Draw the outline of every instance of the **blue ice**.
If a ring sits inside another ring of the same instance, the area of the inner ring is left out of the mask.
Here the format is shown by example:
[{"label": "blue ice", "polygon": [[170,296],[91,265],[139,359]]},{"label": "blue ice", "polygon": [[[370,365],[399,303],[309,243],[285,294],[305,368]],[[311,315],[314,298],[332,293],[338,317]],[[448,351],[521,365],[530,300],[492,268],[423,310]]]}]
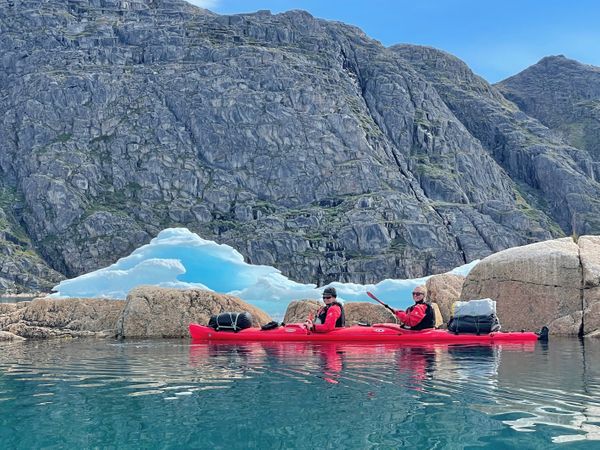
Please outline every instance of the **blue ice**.
[{"label": "blue ice", "polygon": [[[158,236],[110,266],[62,282],[53,288],[53,297],[61,298],[68,297],[125,299],[129,291],[138,285],[150,285],[185,289],[200,288],[236,296],[262,309],[274,318],[282,318],[290,301],[310,298],[319,299],[324,286],[298,283],[285,277],[278,269],[270,266],[247,264],[240,253],[230,246],[204,239],[185,228],[169,228],[160,232]],[[334,282],[327,285],[335,287],[338,293],[338,299],[345,301],[373,301],[365,293],[369,291],[394,308],[404,308],[412,304],[410,293],[414,287],[425,282],[428,277],[414,279],[398,280],[387,279],[375,284],[364,285]],[[473,268],[478,260],[454,269],[450,273],[465,275]]]}]

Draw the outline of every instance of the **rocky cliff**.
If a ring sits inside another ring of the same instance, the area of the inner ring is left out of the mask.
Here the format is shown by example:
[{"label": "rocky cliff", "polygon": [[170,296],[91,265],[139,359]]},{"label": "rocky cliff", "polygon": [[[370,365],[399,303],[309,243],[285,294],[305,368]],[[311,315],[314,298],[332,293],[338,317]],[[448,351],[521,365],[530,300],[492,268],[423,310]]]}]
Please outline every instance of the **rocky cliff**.
[{"label": "rocky cliff", "polygon": [[267,12],[221,17],[178,0],[0,0],[0,193],[0,248],[14,248],[4,259],[27,273],[17,280],[0,264],[1,289],[43,289],[59,277],[77,275],[109,264],[149,240],[167,226],[185,226],[206,238],[234,246],[252,263],[274,265],[295,280],[320,284],[334,280],[364,283],[440,272],[499,250],[575,232],[599,232],[598,184],[593,180],[589,153],[566,145],[541,123],[528,117],[493,88],[471,74],[465,66],[440,57],[440,71],[429,73],[436,60],[427,60],[421,48],[386,49],[354,27],[316,19],[300,10],[274,16]]},{"label": "rocky cliff", "polygon": [[595,178],[600,181],[600,68],[583,64],[560,55],[547,57],[520,73],[497,84],[498,88],[503,95],[517,104],[522,111],[536,118],[549,127],[560,132],[570,144],[587,151],[593,161]]},{"label": "rocky cliff", "polygon": [[[506,171],[517,186],[518,192],[530,205],[534,205],[537,211],[527,211],[536,218],[541,210],[557,222],[563,231],[578,234],[591,234],[600,228],[600,185],[595,174],[595,162],[587,150],[571,146],[554,132],[535,119],[523,113],[519,108],[502,96],[500,91],[472,73],[464,63],[453,56],[431,48],[405,45],[391,47],[395,53],[410,61],[421,74],[434,84],[436,90],[456,116],[481,144],[492,158]],[[563,95],[569,95],[567,89]],[[547,104],[553,104],[550,98]]]}]

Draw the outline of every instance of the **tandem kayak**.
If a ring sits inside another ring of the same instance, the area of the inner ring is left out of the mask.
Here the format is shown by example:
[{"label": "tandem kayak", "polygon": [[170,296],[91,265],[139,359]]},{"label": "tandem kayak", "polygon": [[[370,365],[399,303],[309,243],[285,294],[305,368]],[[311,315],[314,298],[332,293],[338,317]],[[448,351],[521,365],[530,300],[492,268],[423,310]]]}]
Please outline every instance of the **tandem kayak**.
[{"label": "tandem kayak", "polygon": [[548,339],[548,330],[545,326],[540,333],[528,332],[494,332],[486,334],[454,333],[446,330],[432,329],[418,331],[405,329],[396,324],[375,324],[371,326],[352,326],[344,328],[339,328],[327,333],[316,333],[308,331],[303,324],[290,324],[269,330],[263,330],[259,328],[247,328],[237,332],[227,331],[217,331],[213,328],[193,323],[188,326],[192,340],[213,341],[252,342],[339,342],[384,343],[462,343],[469,344],[507,342],[528,342]]}]

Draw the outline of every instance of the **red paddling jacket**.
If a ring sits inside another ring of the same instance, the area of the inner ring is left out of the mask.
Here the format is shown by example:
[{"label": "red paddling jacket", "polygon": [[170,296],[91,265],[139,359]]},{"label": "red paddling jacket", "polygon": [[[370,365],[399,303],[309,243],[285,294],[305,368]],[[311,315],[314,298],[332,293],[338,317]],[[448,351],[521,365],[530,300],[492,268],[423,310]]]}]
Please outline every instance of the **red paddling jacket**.
[{"label": "red paddling jacket", "polygon": [[434,328],[435,324],[435,317],[433,309],[430,304],[420,301],[409,307],[406,311],[398,310],[395,314],[398,319],[402,321],[404,325],[414,330],[420,330],[428,328]]},{"label": "red paddling jacket", "polygon": [[315,322],[319,320],[319,323],[313,323],[313,331],[318,332],[327,332],[331,331],[337,327],[345,327],[345,316],[343,307],[339,302],[334,302],[319,309]]}]

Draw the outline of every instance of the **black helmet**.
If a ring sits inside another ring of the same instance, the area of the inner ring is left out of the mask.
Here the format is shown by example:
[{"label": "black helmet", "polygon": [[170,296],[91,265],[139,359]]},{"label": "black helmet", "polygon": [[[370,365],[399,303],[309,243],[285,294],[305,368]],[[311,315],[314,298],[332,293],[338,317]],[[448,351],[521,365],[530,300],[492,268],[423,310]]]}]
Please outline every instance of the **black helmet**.
[{"label": "black helmet", "polygon": [[333,287],[326,287],[323,292],[323,296],[328,296],[337,297],[337,293],[335,288]]}]

